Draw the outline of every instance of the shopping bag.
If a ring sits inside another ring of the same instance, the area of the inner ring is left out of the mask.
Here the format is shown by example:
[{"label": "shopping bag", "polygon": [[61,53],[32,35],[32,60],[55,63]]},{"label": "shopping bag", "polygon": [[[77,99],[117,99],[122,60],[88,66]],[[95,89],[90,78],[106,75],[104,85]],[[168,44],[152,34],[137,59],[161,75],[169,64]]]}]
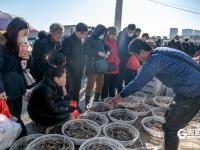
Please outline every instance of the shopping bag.
[{"label": "shopping bag", "polygon": [[[81,113],[77,110],[76,110],[72,112],[71,115],[71,119],[73,120],[78,118],[80,114]],[[77,107],[77,102],[72,100],[70,102],[70,106]]]},{"label": "shopping bag", "polygon": [[0,100],[0,114],[2,114],[9,118],[10,118],[11,114],[10,113],[9,108],[6,102],[6,99],[2,98]]},{"label": "shopping bag", "polygon": [[132,53],[126,65],[127,68],[134,71],[137,71],[139,67],[139,62],[135,55],[133,54]]},{"label": "shopping bag", "polygon": [[11,145],[16,139],[19,135],[21,133],[22,129],[19,123],[15,123],[17,122],[11,120],[4,115],[2,114],[0,114],[0,149],[6,149],[10,147]]}]

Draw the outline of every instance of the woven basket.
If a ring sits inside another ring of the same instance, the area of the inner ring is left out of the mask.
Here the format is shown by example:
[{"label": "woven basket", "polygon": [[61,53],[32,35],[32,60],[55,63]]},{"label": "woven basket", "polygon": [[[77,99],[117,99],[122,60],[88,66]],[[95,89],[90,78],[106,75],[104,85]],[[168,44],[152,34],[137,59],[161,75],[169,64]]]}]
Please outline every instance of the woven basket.
[{"label": "woven basket", "polygon": [[91,120],[95,122],[93,119],[89,119],[88,117],[93,117],[91,118],[96,117],[97,117],[101,120],[101,124],[99,124],[102,129],[107,123],[108,125],[109,120],[108,119],[105,115],[95,112],[89,112],[87,113],[81,114],[79,117],[79,119],[87,119]]},{"label": "woven basket", "polygon": [[[57,140],[61,141],[66,144],[70,146],[67,148],[66,149],[69,150],[67,149],[72,150],[74,150],[74,145],[72,141],[64,136],[65,135],[51,134],[47,134],[49,135],[44,135],[34,140],[27,146],[26,150],[39,150],[41,146],[41,144],[43,144],[49,141],[54,142]],[[66,148],[61,148],[64,150],[66,150],[64,149]]]},{"label": "woven basket", "polygon": [[149,116],[151,117],[146,117],[142,119],[142,123],[141,121],[143,127],[146,132],[155,137],[160,137],[158,138],[164,137],[164,132],[162,131],[156,131],[151,129],[144,124],[146,123],[153,120],[156,121],[163,123],[165,123],[165,121],[163,117],[159,117]]},{"label": "woven basket", "polygon": [[119,142],[110,138],[104,137],[99,137],[95,138],[88,140],[81,145],[79,149],[80,150],[88,150],[89,147],[96,144],[100,145],[104,145],[107,146],[113,150],[126,150],[126,148]]},{"label": "woven basket", "polygon": [[[172,103],[173,99],[172,97],[162,96],[156,96],[158,97],[154,97],[153,100],[153,101],[155,104],[156,105],[160,107],[163,107],[168,108],[171,103]],[[159,100],[161,101],[158,101]]]},{"label": "woven basket", "polygon": [[108,130],[115,128],[127,129],[129,132],[130,133],[134,136],[134,138],[128,141],[124,141],[116,140],[118,141],[123,145],[126,147],[129,146],[133,145],[137,140],[139,137],[139,131],[134,127],[128,124],[122,123],[112,123],[107,125],[103,128],[103,132],[106,137],[113,138],[109,136],[107,132],[108,132]]},{"label": "woven basket", "polygon": [[[119,123],[119,122],[123,123],[134,124],[138,118],[138,114],[128,109],[116,109],[109,111],[108,115],[111,121],[114,122]],[[124,113],[131,117],[133,119],[129,121],[122,120],[119,120],[113,117],[113,114],[121,114],[119,113]]]},{"label": "woven basket", "polygon": [[26,136],[22,138],[21,138],[15,142],[14,143],[10,148],[9,150],[25,150],[28,144],[37,138],[43,135],[44,134],[32,134],[27,136]]},{"label": "woven basket", "polygon": [[86,119],[79,119],[75,120],[67,121],[62,127],[62,131],[63,135],[64,135],[68,138],[73,141],[75,145],[80,145],[86,141],[87,140],[89,139],[84,139],[74,138],[69,136],[65,133],[65,129],[70,125],[76,126],[76,123],[84,123],[88,125],[86,126],[88,126],[95,130],[97,134],[92,138],[99,136],[101,132],[101,128],[96,122]]}]

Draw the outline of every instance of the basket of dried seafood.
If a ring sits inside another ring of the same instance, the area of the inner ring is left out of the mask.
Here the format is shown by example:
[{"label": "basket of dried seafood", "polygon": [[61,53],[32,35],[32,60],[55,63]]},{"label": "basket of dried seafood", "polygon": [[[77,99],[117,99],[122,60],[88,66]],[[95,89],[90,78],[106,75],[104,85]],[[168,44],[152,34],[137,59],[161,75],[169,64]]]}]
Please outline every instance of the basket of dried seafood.
[{"label": "basket of dried seafood", "polygon": [[74,145],[72,141],[64,136],[65,135],[51,134],[47,134],[49,135],[44,135],[38,138],[33,141],[27,146],[26,150],[62,150],[60,149],[65,150],[74,150]]},{"label": "basket of dried seafood", "polygon": [[47,128],[45,132],[47,134],[62,134],[62,130],[61,132],[62,125],[65,123],[60,123],[58,124],[57,124],[53,126]]},{"label": "basket of dried seafood", "polygon": [[143,98],[139,97],[137,97],[132,95],[130,96],[129,96],[125,98],[123,98],[123,99],[119,104],[119,106],[127,108],[134,108],[138,106]]},{"label": "basket of dried seafood", "polygon": [[37,138],[45,134],[32,134],[27,136],[26,136],[22,138],[21,138],[15,142],[14,143],[10,148],[9,150],[25,150],[28,144]]},{"label": "basket of dried seafood", "polygon": [[88,111],[99,112],[97,113],[105,114],[106,115],[110,109],[106,104],[105,102],[92,102],[94,103],[89,103],[87,106]]},{"label": "basket of dried seafood", "polygon": [[106,102],[107,102],[113,98],[115,97],[106,97],[108,98],[104,98],[103,101]]},{"label": "basket of dried seafood", "polygon": [[86,119],[79,119],[75,120],[67,121],[62,127],[62,132],[65,136],[73,141],[75,145],[80,145],[87,140],[95,137],[99,136],[101,132],[101,128],[96,122]]},{"label": "basket of dried seafood", "polygon": [[107,124],[108,124],[109,121],[107,117],[103,114],[102,114],[95,112],[86,112],[88,113],[81,114],[79,117],[79,119],[87,119],[91,120],[95,122],[99,125],[100,125],[101,129],[102,128]]},{"label": "basket of dried seafood", "polygon": [[157,104],[156,106],[153,100],[153,98],[146,98],[142,100],[142,103],[145,104],[149,105],[151,108],[157,107]]},{"label": "basket of dried seafood", "polygon": [[164,107],[168,108],[171,103],[172,103],[173,99],[172,97],[162,96],[156,96],[158,97],[154,97],[153,100],[153,101],[155,104],[156,105],[160,107]]},{"label": "basket of dried seafood", "polygon": [[126,148],[119,142],[110,138],[104,137],[96,137],[98,138],[93,138],[89,140],[88,140],[81,145],[79,149],[80,150],[126,150]]},{"label": "basket of dried seafood", "polygon": [[130,146],[134,144],[137,140],[139,137],[139,131],[134,127],[128,124],[122,123],[112,123],[107,125],[103,128],[103,132],[105,136],[113,139],[118,141],[124,145],[126,148],[126,146]]},{"label": "basket of dried seafood", "polygon": [[149,114],[151,110],[151,107],[150,106],[146,104],[140,103],[137,107],[133,108],[130,108],[131,111],[132,109],[132,111],[137,113],[139,117],[140,116],[144,116]]},{"label": "basket of dried seafood", "polygon": [[131,124],[135,123],[138,118],[138,114],[128,109],[115,109],[110,111],[109,111],[108,115],[111,121],[114,122],[128,123]]},{"label": "basket of dried seafood", "polygon": [[135,92],[133,95],[133,96],[145,98],[147,97],[147,94],[141,91],[137,91],[139,92]]},{"label": "basket of dried seafood", "polygon": [[165,113],[166,112],[168,108],[162,107],[155,107],[151,109],[152,115],[155,116],[160,117],[164,117]]},{"label": "basket of dried seafood", "polygon": [[164,122],[165,124],[165,121],[163,117],[159,117],[151,116],[150,117],[146,117],[142,119],[142,123],[141,121],[143,127],[146,132],[153,136],[158,137],[160,138],[164,136],[164,131],[163,133],[162,126]]}]

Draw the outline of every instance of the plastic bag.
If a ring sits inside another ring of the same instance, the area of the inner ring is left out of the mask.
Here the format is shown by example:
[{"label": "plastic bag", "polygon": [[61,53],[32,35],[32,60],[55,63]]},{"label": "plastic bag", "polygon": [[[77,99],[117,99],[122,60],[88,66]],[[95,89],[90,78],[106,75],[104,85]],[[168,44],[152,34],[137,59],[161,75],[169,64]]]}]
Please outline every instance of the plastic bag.
[{"label": "plastic bag", "polygon": [[[77,110],[75,110],[75,111],[71,113],[71,119],[73,120],[78,118],[80,114],[81,113]],[[77,102],[72,100],[70,102],[70,106],[78,107],[77,106]]]},{"label": "plastic bag", "polygon": [[134,54],[131,54],[131,55],[126,65],[127,68],[134,71],[137,71],[140,65],[139,66],[139,61],[138,60]]},{"label": "plastic bag", "polygon": [[9,108],[6,102],[6,99],[0,99],[0,114],[2,114],[9,118],[10,118],[11,114],[10,113]]},{"label": "plastic bag", "polygon": [[0,149],[5,149],[10,147],[11,145],[19,135],[20,134],[22,130],[20,124],[7,118],[5,115],[0,114]]}]

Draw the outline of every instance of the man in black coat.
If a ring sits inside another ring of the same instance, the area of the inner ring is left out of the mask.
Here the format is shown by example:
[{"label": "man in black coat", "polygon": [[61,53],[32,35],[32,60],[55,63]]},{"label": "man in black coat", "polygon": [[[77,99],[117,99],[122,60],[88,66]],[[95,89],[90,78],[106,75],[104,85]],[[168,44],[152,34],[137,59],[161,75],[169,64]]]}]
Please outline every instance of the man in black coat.
[{"label": "man in black coat", "polygon": [[63,31],[63,27],[61,24],[57,23],[53,23],[50,27],[50,34],[46,36],[46,37],[42,39],[38,39],[34,44],[32,54],[32,62],[31,73],[36,80],[37,82],[41,81],[44,75],[44,74],[49,68],[52,58],[60,51],[61,47],[60,41]]},{"label": "man in black coat", "polygon": [[69,37],[67,37],[63,40],[62,44],[62,48],[61,52],[66,56],[68,72],[69,96],[71,100],[77,101],[78,104],[79,100],[79,94],[81,86],[81,80],[83,75],[85,62],[84,40],[84,39],[86,35],[87,35],[88,31],[87,25],[83,23],[78,23],[76,26],[76,31]]},{"label": "man in black coat", "polygon": [[134,34],[136,28],[135,24],[129,24],[127,28],[126,28],[118,34],[118,37],[117,42],[118,48],[117,48],[120,59],[120,70],[119,75],[118,92],[120,92],[121,91],[123,87],[123,83],[128,84],[128,83],[130,80],[130,76],[132,77],[134,76],[133,72],[127,69],[126,66],[128,60],[130,56],[129,52],[128,51],[128,46],[131,41],[137,37]]}]

